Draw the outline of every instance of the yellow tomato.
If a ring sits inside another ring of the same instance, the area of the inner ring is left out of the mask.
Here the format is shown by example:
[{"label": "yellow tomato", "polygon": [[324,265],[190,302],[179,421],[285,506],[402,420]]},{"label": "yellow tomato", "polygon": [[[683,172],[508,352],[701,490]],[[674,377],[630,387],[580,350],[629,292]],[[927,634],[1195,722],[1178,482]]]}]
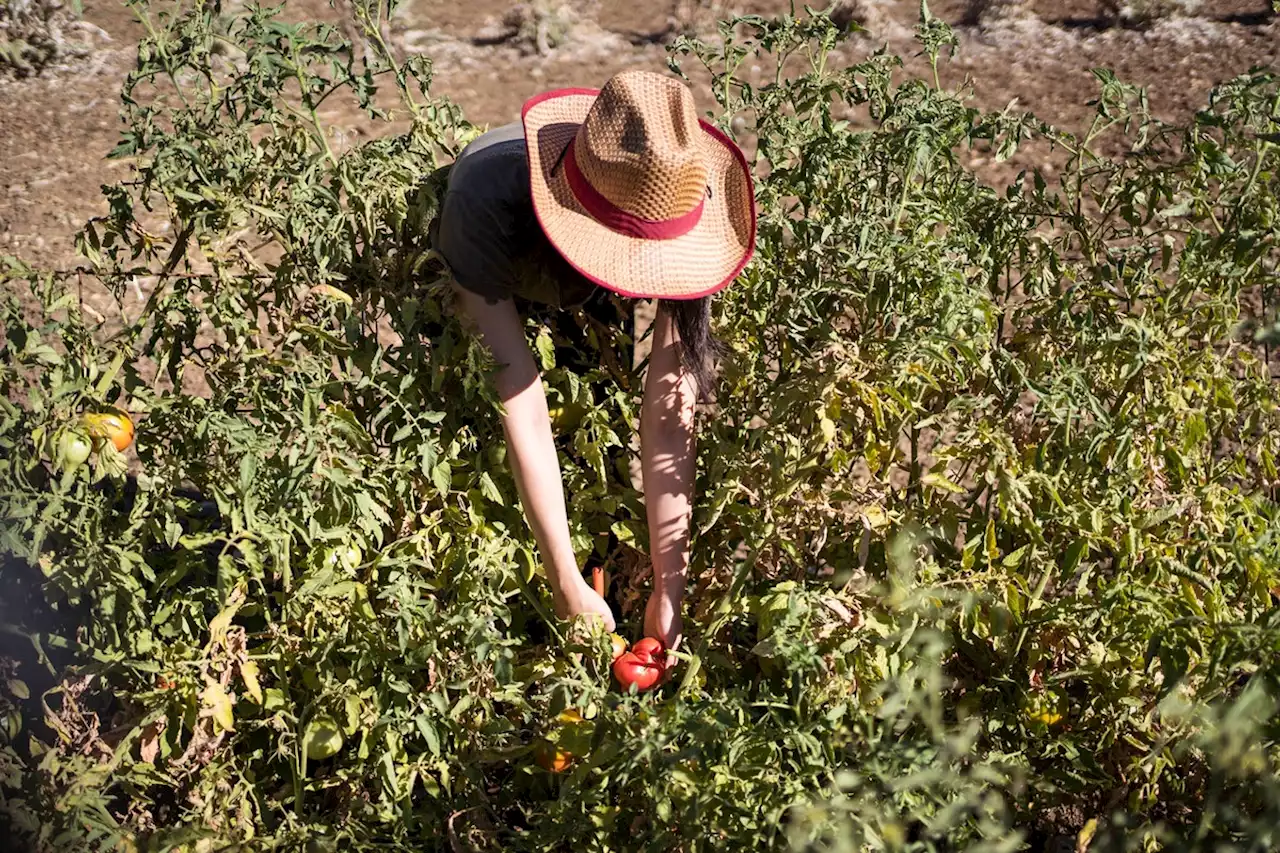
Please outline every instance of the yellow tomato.
[{"label": "yellow tomato", "polygon": [[1063,721],[1064,702],[1060,698],[1052,693],[1034,695],[1024,700],[1023,711],[1026,719],[1030,722],[1045,726],[1054,726]]}]

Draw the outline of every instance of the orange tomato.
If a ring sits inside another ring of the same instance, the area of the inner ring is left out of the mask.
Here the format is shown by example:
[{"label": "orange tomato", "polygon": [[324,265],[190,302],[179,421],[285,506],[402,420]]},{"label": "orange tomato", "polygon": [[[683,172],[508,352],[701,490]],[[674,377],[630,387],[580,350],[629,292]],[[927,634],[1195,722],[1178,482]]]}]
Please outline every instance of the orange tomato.
[{"label": "orange tomato", "polygon": [[[542,738],[536,744],[534,754],[536,763],[546,771],[554,773],[561,773],[570,767],[578,757],[574,752],[562,745],[546,738]],[[558,716],[554,729],[561,729],[578,726],[586,721],[577,710],[570,708],[562,711]],[[578,743],[582,743],[582,735],[577,738]]]},{"label": "orange tomato", "polygon": [[563,772],[571,766],[575,757],[572,753],[548,742],[544,741],[539,744],[535,752],[535,759],[538,765],[548,772],[557,773]]},{"label": "orange tomato", "polygon": [[134,426],[127,414],[120,412],[112,412],[98,413],[85,413],[82,419],[86,429],[95,441],[110,440],[117,451],[124,451],[134,439]]}]

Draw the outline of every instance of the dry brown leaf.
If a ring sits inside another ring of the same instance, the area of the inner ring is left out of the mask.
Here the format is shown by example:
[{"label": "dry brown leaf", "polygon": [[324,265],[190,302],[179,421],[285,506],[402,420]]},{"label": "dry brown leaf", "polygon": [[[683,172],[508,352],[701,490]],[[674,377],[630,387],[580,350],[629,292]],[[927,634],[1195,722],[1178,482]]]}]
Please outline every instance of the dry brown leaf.
[{"label": "dry brown leaf", "polygon": [[861,615],[852,611],[841,601],[833,596],[824,596],[821,600],[823,604],[837,616],[845,624],[855,627],[861,623]]},{"label": "dry brown leaf", "polygon": [[160,737],[166,727],[166,721],[163,717],[144,727],[140,740],[140,754],[143,762],[154,765],[159,752],[160,744]]}]

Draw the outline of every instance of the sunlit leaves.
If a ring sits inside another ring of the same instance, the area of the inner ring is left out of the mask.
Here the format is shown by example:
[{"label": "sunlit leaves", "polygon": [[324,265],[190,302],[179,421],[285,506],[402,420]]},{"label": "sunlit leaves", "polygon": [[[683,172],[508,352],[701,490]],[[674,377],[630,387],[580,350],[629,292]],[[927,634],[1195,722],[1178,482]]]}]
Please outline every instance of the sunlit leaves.
[{"label": "sunlit leaves", "polygon": [[[3,752],[8,780],[74,839],[199,825],[221,841],[293,847],[303,835],[358,849],[446,846],[465,836],[507,849],[725,849],[947,846],[998,850],[1062,803],[1117,801],[1140,832],[1168,840],[1153,814],[1193,814],[1207,832],[1246,837],[1280,821],[1265,701],[1227,702],[1277,676],[1280,537],[1275,504],[1278,394],[1249,343],[1269,341],[1274,265],[1274,80],[1261,73],[1221,87],[1190,129],[1155,122],[1141,93],[1103,72],[1095,123],[1078,138],[1011,111],[983,115],[960,94],[902,77],[900,59],[880,53],[843,68],[829,54],[841,31],[822,15],[743,19],[723,45],[680,39],[672,58],[708,64],[725,125],[737,115],[760,173],[758,259],[715,302],[717,330],[729,346],[714,403],[702,411],[683,676],[655,697],[619,697],[599,650],[550,622],[552,603],[504,454],[488,355],[454,319],[443,264],[427,240],[450,158],[475,132],[455,106],[414,89],[430,77],[426,57],[397,66],[374,28],[353,52],[330,29],[205,5],[179,16],[155,9],[125,100],[135,179],[107,189],[109,213],[80,234],[89,269],[120,298],[108,327],[94,328],[78,309],[80,280],[5,261],[5,319],[0,426],[6,584],[24,596],[4,613],[36,650],[57,649],[53,676],[38,662],[0,688],[51,697],[34,718],[55,732],[37,772]],[[536,311],[526,326],[555,418],[573,548],[581,561],[609,561],[624,632],[638,634],[649,584],[645,509],[627,474],[640,382],[630,371],[631,329]],[[47,441],[85,405],[125,404],[139,421],[135,448],[94,458],[68,478],[51,472]],[[411,128],[341,149],[323,119],[323,98],[348,98],[374,115],[373,86],[399,91]],[[1028,140],[1051,141],[1062,154],[1061,181],[1039,172],[990,188],[964,167],[966,148],[1001,160]],[[554,780],[536,768],[530,750],[568,707],[592,720],[586,756]],[[335,720],[346,741],[332,757],[301,763],[302,738],[319,719]],[[790,62],[777,80],[758,86],[742,74],[761,50]],[[926,56],[943,60],[952,33],[932,15],[921,24]],[[1129,127],[1133,151],[1111,159],[1102,136]],[[357,17],[375,26],[391,9],[360,2]],[[1217,745],[1240,766],[1214,764]]]}]

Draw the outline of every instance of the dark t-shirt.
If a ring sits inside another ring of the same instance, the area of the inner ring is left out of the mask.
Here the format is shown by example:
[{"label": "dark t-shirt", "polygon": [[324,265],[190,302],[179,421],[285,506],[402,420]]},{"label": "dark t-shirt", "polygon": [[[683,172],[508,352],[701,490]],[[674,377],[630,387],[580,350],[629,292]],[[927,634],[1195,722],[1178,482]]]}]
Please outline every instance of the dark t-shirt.
[{"label": "dark t-shirt", "polygon": [[517,296],[557,308],[579,307],[600,288],[571,267],[546,238],[536,218],[531,197],[528,162],[522,124],[515,123],[489,131],[471,142],[453,165],[440,218],[436,246],[448,264],[458,285],[493,302]]}]

